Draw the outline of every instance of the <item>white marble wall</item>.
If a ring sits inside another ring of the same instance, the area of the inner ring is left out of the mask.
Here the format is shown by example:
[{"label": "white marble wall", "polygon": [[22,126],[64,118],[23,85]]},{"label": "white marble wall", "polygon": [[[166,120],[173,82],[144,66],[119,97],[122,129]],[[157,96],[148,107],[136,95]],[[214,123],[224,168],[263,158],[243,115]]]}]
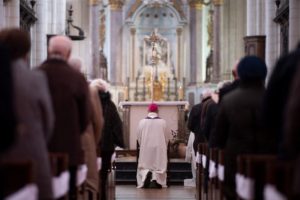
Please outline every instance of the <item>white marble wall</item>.
[{"label": "white marble wall", "polygon": [[244,39],[242,39],[246,36],[247,24],[247,19],[246,10],[247,10],[245,1],[235,0],[225,0],[222,9],[222,13],[221,22],[222,26],[221,31],[222,31],[221,38],[221,79],[227,79],[227,80],[231,78],[231,71],[234,66],[239,59],[244,56]]},{"label": "white marble wall", "polygon": [[265,33],[265,0],[247,0],[247,36],[262,35],[266,34]]},{"label": "white marble wall", "polygon": [[276,14],[276,6],[273,0],[266,0],[265,3],[265,8],[266,30],[266,51],[265,58],[268,69],[267,81],[269,79],[270,75],[271,74],[276,61],[279,56],[280,52],[278,43],[279,44],[280,43],[279,38],[279,29],[280,27],[273,21],[274,17]]},{"label": "white marble wall", "polygon": [[298,0],[290,0],[289,3],[290,3],[289,8],[289,50],[293,50],[297,45],[300,40],[300,30],[299,26],[300,18],[300,1]]},{"label": "white marble wall", "polygon": [[3,0],[0,0],[0,29],[4,27],[4,9]]},{"label": "white marble wall", "polygon": [[[73,47],[72,56],[75,57],[79,57],[82,61],[83,68],[82,71],[83,73],[87,74],[87,69],[91,66],[92,60],[91,62],[92,54],[91,49],[91,45],[93,41],[91,39],[90,27],[89,14],[89,3],[88,1],[76,0],[69,0],[67,1],[72,2],[74,13],[73,12],[74,25],[78,26],[84,30],[85,35],[85,39],[81,41],[74,41],[73,43]],[[78,31],[73,30],[70,34],[74,34],[78,35]],[[94,27],[97,28],[99,27]]]},{"label": "white marble wall", "polygon": [[48,21],[48,10],[49,4],[48,6],[50,0],[44,0],[42,1],[37,1],[35,8],[36,10],[36,14],[38,19],[35,24],[32,28],[31,32],[32,36],[32,48],[31,63],[33,67],[40,65],[47,57],[47,41],[48,25],[47,27]]},{"label": "white marble wall", "polygon": [[3,12],[5,20],[4,21],[4,26],[7,27],[19,27],[20,25],[20,15],[19,6],[20,8],[19,0],[11,0],[7,2],[4,7],[4,12]]}]

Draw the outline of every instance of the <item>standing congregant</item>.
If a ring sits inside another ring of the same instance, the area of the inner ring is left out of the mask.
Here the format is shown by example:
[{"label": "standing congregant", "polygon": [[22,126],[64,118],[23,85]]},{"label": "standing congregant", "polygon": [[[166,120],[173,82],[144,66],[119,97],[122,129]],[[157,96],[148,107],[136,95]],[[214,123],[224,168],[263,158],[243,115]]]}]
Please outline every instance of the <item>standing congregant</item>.
[{"label": "standing congregant", "polygon": [[54,108],[55,116],[55,124],[53,136],[49,145],[49,150],[52,152],[59,152],[68,154],[69,158],[69,170],[71,174],[70,185],[70,199],[76,199],[76,174],[78,166],[84,163],[84,154],[81,143],[81,136],[86,129],[91,118],[91,113],[90,96],[87,82],[81,73],[71,68],[67,62],[70,56],[72,48],[72,41],[68,38],[64,36],[55,36],[49,40],[49,58],[41,65],[40,69],[46,73],[48,80]]}]

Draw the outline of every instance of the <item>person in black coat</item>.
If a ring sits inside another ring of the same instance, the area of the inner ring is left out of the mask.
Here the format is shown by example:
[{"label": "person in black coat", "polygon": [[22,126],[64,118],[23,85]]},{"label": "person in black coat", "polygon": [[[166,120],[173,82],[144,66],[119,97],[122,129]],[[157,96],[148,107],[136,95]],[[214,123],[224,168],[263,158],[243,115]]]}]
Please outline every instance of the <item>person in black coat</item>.
[{"label": "person in black coat", "polygon": [[[188,123],[187,125],[189,130],[193,132],[195,135],[195,139],[193,143],[193,148],[196,155],[198,143],[205,142],[205,137],[203,133],[202,135],[201,128],[201,118],[202,108],[206,101],[207,102],[210,98],[210,96],[204,95],[203,99],[201,102],[201,103],[194,105],[191,110],[188,119]],[[205,93],[204,91],[203,95]],[[207,94],[207,91],[206,92]]]},{"label": "person in black coat", "polygon": [[108,173],[111,168],[111,158],[115,150],[116,146],[123,148],[125,147],[124,143],[123,134],[122,122],[116,107],[111,98],[111,94],[105,90],[99,92],[99,98],[100,96],[103,111],[104,125],[102,133],[102,137],[99,145],[100,145],[102,164],[100,177],[101,179],[101,199],[104,200],[106,199],[106,189]]},{"label": "person in black coat", "polygon": [[225,150],[225,178],[224,182],[225,188],[225,194],[228,199],[236,199],[235,187],[236,159],[239,154],[259,153],[269,153],[273,151],[275,145],[271,142],[273,137],[264,133],[261,119],[263,98],[265,90],[264,86],[264,82],[267,72],[267,68],[264,61],[254,56],[247,56],[241,60],[238,66],[238,72],[241,82],[239,87],[225,96],[220,105],[220,108],[217,116],[216,137],[216,146]]},{"label": "person in black coat", "polygon": [[283,147],[283,138],[284,140],[283,126],[287,118],[284,116],[287,105],[288,98],[290,94],[294,77],[296,77],[296,73],[299,68],[300,54],[300,48],[299,48],[287,55],[280,58],[276,64],[274,69],[270,77],[266,91],[264,99],[263,114],[263,118],[266,131],[274,135],[276,139],[279,156],[281,159],[287,156]]}]

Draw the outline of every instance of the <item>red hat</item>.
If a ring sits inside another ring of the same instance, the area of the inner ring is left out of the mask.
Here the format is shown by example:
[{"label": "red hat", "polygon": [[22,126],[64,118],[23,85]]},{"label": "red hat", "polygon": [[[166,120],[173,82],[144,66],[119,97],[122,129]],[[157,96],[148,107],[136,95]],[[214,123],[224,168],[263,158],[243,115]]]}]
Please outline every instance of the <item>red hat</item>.
[{"label": "red hat", "polygon": [[157,104],[153,103],[151,103],[148,107],[148,111],[151,112],[157,112],[158,111],[158,107]]}]

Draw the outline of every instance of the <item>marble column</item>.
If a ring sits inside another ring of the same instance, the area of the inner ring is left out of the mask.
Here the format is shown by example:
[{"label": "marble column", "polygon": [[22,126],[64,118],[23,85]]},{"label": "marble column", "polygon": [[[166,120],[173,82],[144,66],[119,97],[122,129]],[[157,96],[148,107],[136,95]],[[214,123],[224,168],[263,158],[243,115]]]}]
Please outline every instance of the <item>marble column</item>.
[{"label": "marble column", "polygon": [[122,43],[122,27],[123,21],[122,10],[124,2],[123,0],[109,0],[108,27],[107,25],[108,33],[107,31],[108,37],[107,36],[108,42],[108,48],[110,51],[108,54],[108,69],[109,73],[108,75],[108,79],[113,86],[123,85],[122,84],[122,47],[121,49]]},{"label": "marble column", "polygon": [[276,14],[276,6],[274,2],[272,1],[265,1],[265,6],[266,32],[266,51],[265,58],[268,69],[268,73],[267,80],[271,73],[274,65],[278,57],[278,51],[277,47],[279,42],[278,39],[278,29],[277,25],[273,20]]},{"label": "marble column", "polygon": [[247,0],[247,36],[252,36],[257,34],[256,31],[256,27],[257,17],[256,12],[257,14],[257,5],[255,0]]},{"label": "marble column", "polygon": [[221,50],[221,5],[223,4],[223,0],[214,0],[213,3],[214,4],[213,21],[213,63],[212,82],[216,83],[220,81],[221,77],[221,68],[220,64],[221,54],[220,48]]},{"label": "marble column", "polygon": [[130,62],[131,76],[130,74],[131,78],[131,81],[134,81],[136,76],[136,62],[135,64],[136,57],[135,59],[136,51],[136,28],[132,27],[131,29],[130,27],[130,35],[131,39],[130,50],[131,51],[130,54]]},{"label": "marble column", "polygon": [[300,1],[298,0],[290,0],[289,3],[290,4],[289,7],[289,49],[290,51],[294,49],[296,49],[295,48],[300,40],[300,31],[299,27],[300,15]]},{"label": "marble column", "polygon": [[35,24],[32,31],[32,35],[34,35],[35,39],[35,43],[32,48],[32,51],[35,51],[35,59],[31,61],[33,65],[36,66],[42,63],[47,57],[47,44],[48,24],[48,0],[43,0],[45,1],[37,1],[36,6],[36,15],[38,19]]},{"label": "marble column", "polygon": [[90,44],[91,59],[91,63],[87,68],[87,75],[88,79],[93,79],[101,77],[100,72],[100,55],[99,51],[100,43],[99,37],[100,33],[99,26],[100,28],[100,14],[99,10],[100,10],[99,6],[100,6],[98,0],[90,0],[89,11],[89,22],[90,20],[89,29],[91,43]]},{"label": "marble column", "polygon": [[177,34],[177,52],[176,69],[176,75],[179,80],[181,80],[182,76],[182,69],[183,67],[181,63],[182,52],[181,54],[182,46],[181,41],[182,36],[182,32],[183,32],[182,28],[177,28],[176,32]]},{"label": "marble column", "polygon": [[0,0],[0,29],[4,27],[4,7],[3,0]]},{"label": "marble column", "polygon": [[190,29],[190,72],[189,77],[190,75],[190,81],[188,85],[193,86],[191,85],[196,85],[200,76],[201,79],[202,75],[201,65],[202,55],[202,16],[202,6],[201,1],[197,0],[191,0],[189,1],[190,9],[190,17],[189,21]]},{"label": "marble column", "polygon": [[56,9],[56,18],[55,16],[56,21],[54,33],[59,34],[63,34],[65,33],[66,23],[66,0],[56,0],[56,5],[55,3]]},{"label": "marble column", "polygon": [[20,4],[19,0],[10,0],[5,3],[5,13],[4,15],[5,21],[7,23],[3,24],[7,27],[19,27],[20,25]]}]

